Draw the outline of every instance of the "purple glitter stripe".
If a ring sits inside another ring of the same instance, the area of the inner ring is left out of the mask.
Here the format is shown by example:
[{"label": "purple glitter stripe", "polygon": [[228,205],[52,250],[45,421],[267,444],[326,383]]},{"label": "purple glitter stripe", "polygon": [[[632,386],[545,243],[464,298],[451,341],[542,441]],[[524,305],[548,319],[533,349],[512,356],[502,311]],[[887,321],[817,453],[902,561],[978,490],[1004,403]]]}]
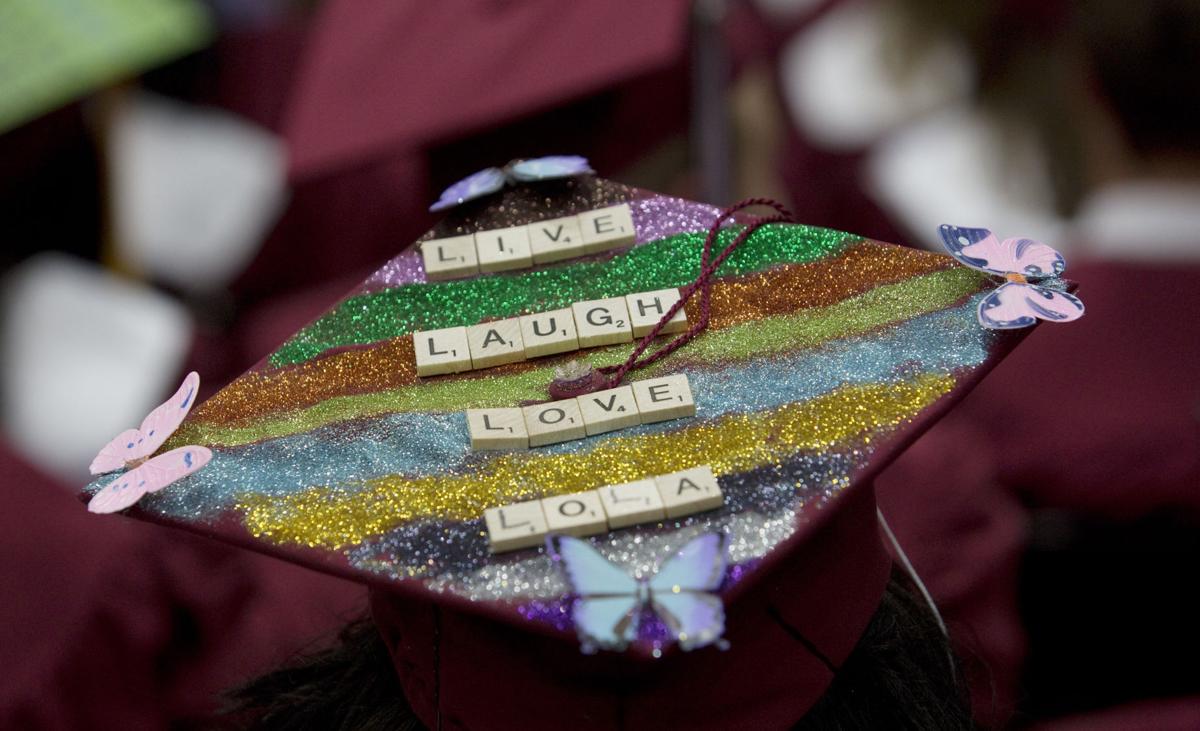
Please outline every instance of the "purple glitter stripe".
[{"label": "purple glitter stripe", "polygon": [[[677,234],[707,230],[721,210],[717,207],[673,197],[656,196],[628,201],[637,234],[635,246]],[[407,284],[426,282],[422,259],[418,250],[412,248],[396,256],[371,275],[356,293],[370,293]]]}]

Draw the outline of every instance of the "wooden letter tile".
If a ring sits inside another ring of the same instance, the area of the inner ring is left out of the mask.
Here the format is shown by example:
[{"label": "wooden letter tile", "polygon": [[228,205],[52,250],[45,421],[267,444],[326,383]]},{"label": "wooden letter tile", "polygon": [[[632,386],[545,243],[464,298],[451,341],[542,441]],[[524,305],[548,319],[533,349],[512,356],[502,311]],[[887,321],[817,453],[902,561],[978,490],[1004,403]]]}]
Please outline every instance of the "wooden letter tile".
[{"label": "wooden letter tile", "polygon": [[686,375],[678,374],[670,376],[632,382],[632,386],[640,415],[641,423],[647,424],[695,415],[696,409]]},{"label": "wooden letter tile", "polygon": [[524,360],[525,356],[519,319],[515,318],[506,319],[467,327],[467,336],[473,368],[480,369]]},{"label": "wooden letter tile", "polygon": [[585,434],[584,422],[575,398],[524,407],[523,411],[531,447],[541,446],[583,438]]},{"label": "wooden letter tile", "polygon": [[546,519],[548,532],[565,534],[579,537],[604,533],[608,530],[606,515],[599,496],[594,490],[581,493],[551,497],[542,499],[542,509]]},{"label": "wooden letter tile", "polygon": [[665,518],[665,509],[661,496],[653,479],[644,479],[638,481],[600,488],[598,492],[611,529],[616,529],[642,523],[656,522]]},{"label": "wooden letter tile", "polygon": [[[626,295],[626,301],[632,324],[634,337],[639,338],[647,334],[680,298],[679,289],[669,289]],[[681,307],[659,332],[663,334],[681,332],[687,329],[688,324],[685,310]]]},{"label": "wooden letter tile", "polygon": [[528,231],[526,225],[476,232],[475,239],[480,269],[484,272],[496,272],[531,267],[532,263]]},{"label": "wooden letter tile", "polygon": [[580,347],[584,348],[632,341],[632,329],[624,297],[612,298],[573,303],[572,309],[576,325]]},{"label": "wooden letter tile", "polygon": [[629,385],[587,394],[576,398],[584,421],[586,434],[590,436],[641,424],[640,417],[633,391]]},{"label": "wooden letter tile", "polygon": [[484,515],[492,554],[540,545],[548,532],[546,519],[543,513],[541,501],[536,500],[487,509]]},{"label": "wooden letter tile", "polygon": [[468,409],[466,414],[472,450],[494,450],[527,449],[529,440],[521,408],[493,408],[491,409]]},{"label": "wooden letter tile", "polygon": [[571,310],[566,308],[547,312],[520,316],[521,336],[524,344],[526,358],[532,358],[576,350],[579,346],[574,318]]},{"label": "wooden letter tile", "polygon": [[702,465],[690,469],[653,478],[655,482],[664,505],[666,518],[676,518],[721,507],[724,502],[722,493],[716,479],[708,465]]},{"label": "wooden letter tile", "polygon": [[533,264],[549,263],[580,256],[586,252],[578,219],[575,215],[529,224],[528,228]]},{"label": "wooden letter tile", "polygon": [[420,244],[427,281],[441,281],[469,276],[479,272],[474,235],[466,235],[441,239],[428,240]]},{"label": "wooden letter tile", "polygon": [[471,369],[471,359],[467,336],[467,327],[455,327],[431,331],[418,331],[412,335],[418,376],[430,376],[442,374],[463,372]]},{"label": "wooden letter tile", "polygon": [[578,217],[582,233],[586,253],[594,253],[634,243],[636,234],[629,206],[625,204],[613,206],[580,213]]}]

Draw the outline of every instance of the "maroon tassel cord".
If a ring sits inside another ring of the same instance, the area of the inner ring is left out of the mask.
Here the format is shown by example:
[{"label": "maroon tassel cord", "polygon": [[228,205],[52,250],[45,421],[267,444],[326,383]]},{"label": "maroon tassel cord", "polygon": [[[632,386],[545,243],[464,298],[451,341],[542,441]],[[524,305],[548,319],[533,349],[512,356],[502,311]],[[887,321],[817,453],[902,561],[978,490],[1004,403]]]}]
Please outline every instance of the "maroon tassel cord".
[{"label": "maroon tassel cord", "polygon": [[[768,198],[747,198],[725,209],[710,226],[702,249],[700,272],[696,280],[682,289],[680,299],[669,308],[650,332],[643,336],[627,360],[620,365],[593,369],[583,366],[576,372],[561,373],[549,386],[549,394],[556,399],[565,399],[618,386],[630,371],[646,367],[669,355],[689,342],[708,326],[711,309],[711,290],[713,276],[726,259],[760,227],[769,223],[794,222],[794,216],[781,204]],[[696,293],[700,295],[699,318],[683,333],[650,354],[642,357],[663,328]],[[775,210],[777,214],[759,217],[746,225],[730,243],[715,256],[711,257],[712,248],[718,237],[722,224],[739,211],[754,206],[766,206]]]}]

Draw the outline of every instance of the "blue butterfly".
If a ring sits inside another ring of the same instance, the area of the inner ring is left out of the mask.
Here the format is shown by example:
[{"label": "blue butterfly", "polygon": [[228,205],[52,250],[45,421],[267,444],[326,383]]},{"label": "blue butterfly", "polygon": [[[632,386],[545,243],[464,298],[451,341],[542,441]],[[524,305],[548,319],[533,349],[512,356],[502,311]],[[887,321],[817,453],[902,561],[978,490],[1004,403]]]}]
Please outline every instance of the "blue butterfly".
[{"label": "blue butterfly", "polygon": [[584,652],[593,652],[597,649],[622,650],[637,638],[638,619],[643,609],[651,608],[670,630],[683,650],[690,650],[719,642],[724,632],[724,615],[722,599],[713,593],[724,580],[727,565],[726,538],[722,533],[706,533],[690,541],[676,554],[663,563],[651,578],[635,578],[607,560],[589,542],[566,536],[551,536],[546,540],[549,554],[562,566],[577,598],[574,603],[573,617]]},{"label": "blue butterfly", "polygon": [[428,209],[433,212],[442,211],[469,201],[495,193],[508,184],[562,178],[594,173],[587,159],[580,156],[548,156],[511,162],[503,168],[491,167],[479,171],[455,183],[443,191],[440,198]]}]

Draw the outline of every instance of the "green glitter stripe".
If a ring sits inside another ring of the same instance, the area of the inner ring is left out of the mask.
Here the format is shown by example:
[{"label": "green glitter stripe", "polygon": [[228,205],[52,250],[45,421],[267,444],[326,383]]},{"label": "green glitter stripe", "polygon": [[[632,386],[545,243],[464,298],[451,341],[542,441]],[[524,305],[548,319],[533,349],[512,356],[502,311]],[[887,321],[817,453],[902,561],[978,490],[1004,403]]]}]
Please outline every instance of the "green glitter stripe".
[{"label": "green glitter stripe", "polygon": [[[423,330],[470,325],[486,320],[567,307],[575,302],[685,285],[695,280],[705,233],[686,233],[639,246],[608,261],[593,261],[529,271],[516,275],[493,275],[458,281],[409,285],[351,297],[292,337],[268,358],[271,365],[278,367],[303,362],[333,348],[371,343]],[[807,263],[821,259],[862,238],[823,228],[800,225],[773,225],[760,228],[722,264],[718,275],[746,274],[784,263]],[[730,242],[737,229],[722,232],[716,249]]]},{"label": "green glitter stripe", "polygon": [[[637,374],[640,379],[670,369],[683,360],[702,363],[735,361],[816,346],[829,340],[856,335],[950,306],[976,291],[989,279],[985,275],[962,266],[891,284],[827,307],[805,309],[793,314],[759,320],[704,334],[680,351]],[[232,446],[295,434],[340,421],[409,411],[459,411],[471,408],[510,406],[523,400],[545,399],[545,387],[554,376],[552,365],[504,377],[447,379],[382,392],[333,398],[288,415],[244,427],[227,427],[191,422],[173,436],[171,442]],[[617,364],[629,355],[629,344],[594,350],[582,357],[595,366]]]}]

